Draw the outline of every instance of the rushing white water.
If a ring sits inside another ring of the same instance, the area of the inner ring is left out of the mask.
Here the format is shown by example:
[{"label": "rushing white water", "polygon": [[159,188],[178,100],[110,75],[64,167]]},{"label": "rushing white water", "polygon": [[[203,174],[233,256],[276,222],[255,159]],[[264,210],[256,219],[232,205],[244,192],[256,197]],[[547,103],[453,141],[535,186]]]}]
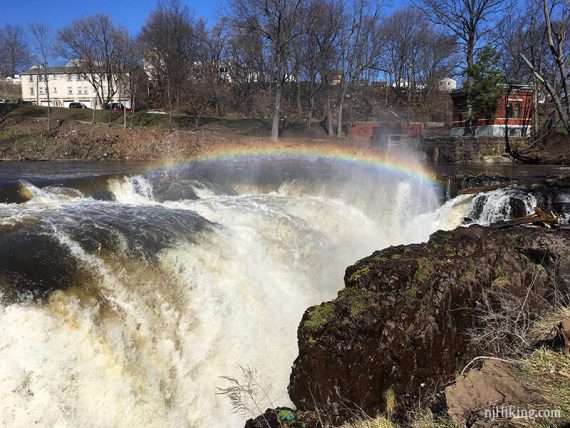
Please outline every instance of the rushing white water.
[{"label": "rushing white water", "polygon": [[193,198],[162,199],[155,195],[158,184],[139,176],[108,183],[115,201],[99,201],[63,192],[59,195],[36,191],[26,204],[0,205],[0,229],[3,225],[30,224],[38,229],[19,229],[14,232],[49,239],[83,270],[71,278],[71,287],[53,292],[43,300],[15,299],[0,307],[0,426],[152,426],[233,427],[242,425],[246,415],[234,415],[226,397],[218,395],[217,387],[226,386],[221,376],[239,376],[239,365],[253,367],[271,387],[267,399],[260,398],[259,407],[290,404],[286,391],[292,362],[297,354],[296,330],[305,308],[331,298],[342,288],[344,268],[374,250],[394,244],[424,241],[436,230],[456,228],[469,211],[471,198],[462,196],[442,205],[436,189],[413,179],[371,180],[361,176],[342,186],[318,181],[285,180],[275,185],[235,184],[229,192],[200,179],[191,181]]}]

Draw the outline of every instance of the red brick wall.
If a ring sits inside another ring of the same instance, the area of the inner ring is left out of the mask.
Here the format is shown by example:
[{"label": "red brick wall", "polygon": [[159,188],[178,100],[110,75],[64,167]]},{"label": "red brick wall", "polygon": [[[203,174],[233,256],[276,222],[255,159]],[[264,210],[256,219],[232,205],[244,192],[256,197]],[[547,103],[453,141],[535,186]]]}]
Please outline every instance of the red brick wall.
[{"label": "red brick wall", "polygon": [[[509,103],[512,107],[512,112],[515,113],[515,106],[518,106],[519,112],[519,117],[515,117],[511,114],[508,121],[509,125],[520,125],[524,124],[528,125],[532,125],[532,114],[533,102],[532,104],[533,91],[529,89],[512,89],[509,94],[505,93],[498,101],[497,109],[493,119],[478,118],[478,125],[498,125],[505,124],[505,119],[507,116],[506,108]],[[453,127],[461,127],[466,125],[460,112],[464,98],[455,96],[453,99]]]},{"label": "red brick wall", "polygon": [[361,122],[359,123],[355,123],[348,125],[348,134],[351,140],[360,141],[366,141],[370,142],[377,133],[378,127],[379,129],[379,124],[374,122]]},{"label": "red brick wall", "polygon": [[414,136],[421,136],[423,128],[423,123],[417,122],[383,122],[379,123],[375,122],[359,122],[347,125],[347,130],[350,140],[371,142],[380,135],[387,135],[392,134]]}]

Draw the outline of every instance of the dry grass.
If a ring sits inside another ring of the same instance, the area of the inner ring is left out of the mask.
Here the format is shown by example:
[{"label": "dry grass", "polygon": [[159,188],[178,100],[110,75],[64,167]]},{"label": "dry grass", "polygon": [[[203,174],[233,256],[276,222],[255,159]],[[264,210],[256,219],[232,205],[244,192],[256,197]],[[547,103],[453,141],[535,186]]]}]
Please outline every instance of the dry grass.
[{"label": "dry grass", "polygon": [[412,420],[404,425],[399,425],[384,416],[379,416],[375,418],[358,418],[348,423],[344,424],[341,428],[396,428],[400,427],[421,428],[458,428],[461,426],[456,423],[448,416],[440,417],[435,415],[429,410],[423,409],[413,413]]},{"label": "dry grass", "polygon": [[549,401],[548,408],[561,410],[564,421],[570,422],[570,353],[566,351],[559,352],[542,348],[536,351],[527,357],[520,360],[518,364],[521,378],[530,386],[541,394]]},{"label": "dry grass", "polygon": [[552,338],[555,333],[556,326],[557,326],[564,320],[570,318],[570,307],[564,306],[554,310],[541,318],[534,322],[530,329],[529,333],[532,339],[536,341],[543,341]]},{"label": "dry grass", "polygon": [[363,418],[360,418],[345,424],[340,427],[343,428],[396,428],[396,425],[386,418],[382,416],[378,416],[380,417],[367,419]]}]

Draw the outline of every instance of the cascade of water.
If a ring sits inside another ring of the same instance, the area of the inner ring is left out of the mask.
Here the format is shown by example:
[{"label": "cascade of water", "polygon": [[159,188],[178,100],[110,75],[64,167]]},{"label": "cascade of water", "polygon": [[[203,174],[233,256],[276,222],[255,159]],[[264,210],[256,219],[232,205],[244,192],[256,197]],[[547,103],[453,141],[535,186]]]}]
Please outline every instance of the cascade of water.
[{"label": "cascade of water", "polygon": [[[270,386],[269,401],[260,398],[259,407],[289,404],[286,389],[291,365],[297,353],[296,330],[305,308],[334,297],[340,288],[345,267],[374,250],[396,244],[424,241],[436,230],[456,228],[473,206],[472,197],[462,196],[441,205],[438,191],[412,179],[355,175],[348,182],[308,180],[298,176],[275,183],[227,183],[218,186],[204,180],[187,181],[190,191],[139,176],[109,182],[115,201],[101,201],[77,197],[71,202],[67,194],[53,195],[49,206],[38,204],[38,192],[26,204],[0,206],[0,225],[33,216],[34,228],[23,227],[13,231],[14,240],[34,233],[54,240],[73,262],[90,272],[89,278],[69,271],[72,287],[55,291],[43,301],[12,301],[0,306],[0,414],[1,425],[27,425],[37,422],[47,425],[184,426],[239,426],[245,415],[234,415],[226,399],[216,394],[222,376],[239,374],[239,365],[254,367]],[[484,222],[496,215],[485,211],[480,217]]]}]

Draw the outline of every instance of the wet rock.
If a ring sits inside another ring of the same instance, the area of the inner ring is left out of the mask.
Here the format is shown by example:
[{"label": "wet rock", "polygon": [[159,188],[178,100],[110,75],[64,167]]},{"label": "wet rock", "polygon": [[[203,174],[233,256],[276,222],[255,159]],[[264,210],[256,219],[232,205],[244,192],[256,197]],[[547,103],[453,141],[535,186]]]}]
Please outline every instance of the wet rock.
[{"label": "wet rock", "polygon": [[9,303],[22,300],[44,298],[56,290],[69,288],[73,285],[76,278],[80,277],[89,280],[92,275],[73,256],[68,249],[54,238],[45,234],[33,233],[38,229],[33,225],[30,229],[18,229],[0,237],[0,287],[3,301]]},{"label": "wet rock", "polygon": [[[494,230],[474,226],[449,232],[436,232],[426,244],[394,247],[379,251],[349,267],[345,275],[345,286],[336,299],[308,309],[305,313],[298,330],[299,355],[293,367],[289,388],[290,397],[299,410],[321,410],[331,415],[348,416],[346,409],[357,407],[372,415],[390,406],[395,406],[397,412],[422,394],[453,378],[456,371],[478,354],[466,332],[475,327],[478,320],[473,309],[480,304],[483,290],[500,287],[512,295],[524,298],[528,285],[534,281],[533,292],[527,301],[531,317],[539,317],[548,307],[555,281],[561,290],[570,290],[569,258],[570,231],[539,230],[517,227],[506,230]],[[551,276],[551,272],[558,272],[556,279]],[[389,396],[395,403],[387,403]]]}]

